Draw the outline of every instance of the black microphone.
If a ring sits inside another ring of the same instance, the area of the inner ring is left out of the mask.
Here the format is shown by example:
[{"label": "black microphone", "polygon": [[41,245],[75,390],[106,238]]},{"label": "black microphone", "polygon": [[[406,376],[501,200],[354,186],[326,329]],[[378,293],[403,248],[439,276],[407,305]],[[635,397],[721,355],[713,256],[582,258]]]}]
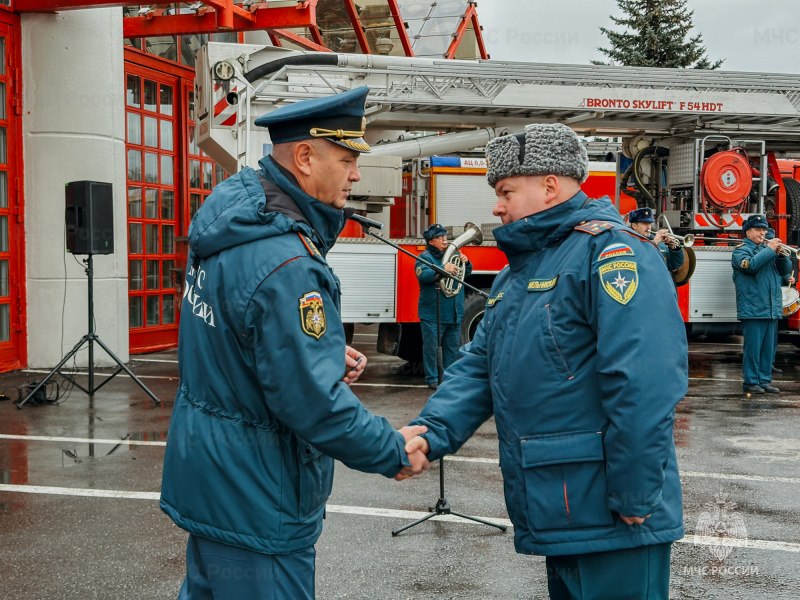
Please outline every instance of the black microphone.
[{"label": "black microphone", "polygon": [[378,229],[382,229],[384,225],[380,222],[365,217],[354,213],[348,218],[356,222],[365,228],[373,227]]}]

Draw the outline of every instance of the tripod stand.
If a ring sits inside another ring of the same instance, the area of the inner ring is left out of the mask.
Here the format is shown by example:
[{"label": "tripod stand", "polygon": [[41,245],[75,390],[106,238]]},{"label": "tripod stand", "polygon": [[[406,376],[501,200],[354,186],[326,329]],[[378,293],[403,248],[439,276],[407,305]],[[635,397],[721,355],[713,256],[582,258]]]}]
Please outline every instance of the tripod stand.
[{"label": "tripod stand", "polygon": [[[152,398],[156,405],[161,406],[161,402],[103,342],[95,332],[94,327],[93,282],[93,257],[90,253],[83,262],[87,265],[85,271],[88,278],[88,333],[82,337],[76,345],[18,405],[17,409],[21,409],[54,375],[58,374],[67,379],[91,397],[102,387],[123,370]],[[61,367],[69,361],[87,342],[88,344],[89,375],[88,389],[82,386],[71,378],[60,372]],[[93,345],[95,342],[117,363],[118,367],[116,371],[95,387],[94,382],[94,349]]]},{"label": "tripod stand", "polygon": [[[497,524],[475,517],[452,511],[445,495],[444,470],[444,459],[439,459],[439,497],[434,508],[429,508],[430,514],[423,517],[398,529],[392,531],[392,536],[397,536],[402,532],[410,528],[436,516],[450,514],[469,520],[497,528],[505,532],[507,528],[505,525]],[[437,343],[436,359],[437,361],[437,376],[438,384],[441,385],[443,374],[443,354],[441,328],[440,301],[441,290],[437,285],[436,289]]]}]

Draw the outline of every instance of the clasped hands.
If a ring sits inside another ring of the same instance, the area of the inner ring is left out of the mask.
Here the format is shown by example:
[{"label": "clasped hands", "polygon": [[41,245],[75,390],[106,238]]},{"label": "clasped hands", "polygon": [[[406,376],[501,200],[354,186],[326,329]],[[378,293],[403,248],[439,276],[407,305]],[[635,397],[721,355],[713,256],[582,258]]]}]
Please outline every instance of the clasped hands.
[{"label": "clasped hands", "polygon": [[430,464],[426,456],[430,449],[429,445],[426,439],[419,436],[427,431],[427,427],[416,425],[409,425],[397,430],[403,435],[406,442],[405,449],[411,466],[405,467],[393,478],[398,481],[402,481],[429,469]]}]

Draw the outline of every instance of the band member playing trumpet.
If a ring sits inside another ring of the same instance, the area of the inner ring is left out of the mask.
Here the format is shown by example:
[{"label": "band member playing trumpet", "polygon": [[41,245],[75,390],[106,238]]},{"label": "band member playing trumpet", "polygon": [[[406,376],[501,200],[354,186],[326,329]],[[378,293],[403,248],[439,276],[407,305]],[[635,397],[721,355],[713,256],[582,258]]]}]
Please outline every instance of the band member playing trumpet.
[{"label": "band member playing trumpet", "polygon": [[657,246],[663,257],[667,266],[668,270],[672,273],[676,272],[684,263],[684,254],[679,242],[675,237],[671,236],[667,229],[658,230],[653,236],[652,226],[655,221],[652,209],[646,207],[631,211],[628,215],[628,220],[630,227],[639,234],[652,239],[653,243]]},{"label": "band member playing trumpet", "polygon": [[[777,322],[776,320],[775,335],[775,342],[773,356],[773,362],[771,370],[772,374],[780,374],[784,371],[774,366],[778,343],[778,331]],[[781,278],[781,284],[786,286],[793,287],[796,281],[792,272],[789,276],[785,276]],[[768,241],[774,239],[776,235],[774,229],[770,227],[767,229],[767,233],[764,240]],[[780,248],[778,251],[780,257]]]},{"label": "band member playing trumpet", "polygon": [[742,228],[746,237],[743,243],[734,250],[732,255],[733,277],[736,290],[737,315],[741,323],[743,338],[743,388],[747,394],[780,393],[779,389],[771,384],[772,376],[771,371],[775,353],[776,331],[778,321],[782,316],[781,278],[791,273],[791,263],[788,257],[778,255],[782,241],[776,237],[767,241],[768,224],[765,216],[756,214],[745,219]]},{"label": "band member playing trumpet", "polygon": [[[437,292],[437,283],[441,276],[428,266],[421,262],[416,262],[415,271],[420,287],[418,310],[423,341],[423,360],[426,385],[432,389],[438,388],[437,343],[437,293],[439,297],[439,322],[438,327],[443,356],[443,369],[447,369],[457,359],[460,346],[460,327],[463,314],[465,294],[463,287],[456,296],[448,297]],[[441,264],[448,243],[446,229],[440,224],[433,224],[422,233],[426,243],[426,250],[419,257],[443,268],[448,273],[455,274],[458,268],[452,264]],[[460,253],[461,257],[467,263],[464,277],[468,277],[473,269],[465,254]]]}]

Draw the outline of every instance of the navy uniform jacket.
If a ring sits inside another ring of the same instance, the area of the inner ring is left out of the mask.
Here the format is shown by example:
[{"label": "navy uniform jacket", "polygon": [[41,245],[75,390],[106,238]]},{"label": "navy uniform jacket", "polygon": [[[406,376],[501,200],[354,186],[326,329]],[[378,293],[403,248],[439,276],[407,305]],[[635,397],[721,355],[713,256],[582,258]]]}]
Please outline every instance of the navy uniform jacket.
[{"label": "navy uniform jacket", "polygon": [[[672,434],[675,407],[688,388],[688,347],[673,283],[654,244],[626,228],[607,197],[584,205],[588,197],[582,192],[550,210],[495,229],[495,238],[510,262],[495,280],[485,315],[472,342],[461,349],[461,358],[446,371],[443,382],[414,423],[427,425],[431,461],[458,450],[483,422],[495,415],[507,507],[514,526],[516,551],[544,555],[564,555],[608,551],[671,542],[683,536],[681,489]],[[628,526],[618,515],[649,517],[642,525]],[[664,343],[652,344],[652,331],[659,331]]]},{"label": "navy uniform jacket", "polygon": [[339,313],[340,285],[323,257],[344,225],[343,212],[317,201],[300,190],[268,157],[261,161],[263,180],[249,167],[218,185],[196,214],[189,230],[190,251],[181,316],[178,351],[180,380],[170,424],[163,471],[161,507],[181,528],[212,540],[268,554],[290,553],[312,546],[320,535],[325,502],[331,491],[334,457],[355,469],[395,476],[407,463],[403,437],[383,418],[372,415],[342,381],[345,371],[345,336]]},{"label": "navy uniform jacket", "polygon": [[792,269],[789,257],[780,257],[765,244],[757,245],[747,237],[743,244],[734,249],[732,256],[733,278],[736,290],[737,310],[737,319],[779,319],[783,317],[782,309],[781,276],[788,276]]},{"label": "navy uniform jacket", "polygon": [[[420,287],[420,292],[418,304],[418,315],[420,320],[437,321],[436,304],[437,284],[439,274],[430,267],[417,260],[415,267],[415,271]],[[463,315],[465,293],[463,287],[455,297],[448,297],[440,293],[440,323],[460,323]],[[420,254],[421,258],[442,268],[443,252],[428,244],[425,251]],[[470,261],[466,266],[464,280],[472,273],[472,265]]]},{"label": "navy uniform jacket", "polygon": [[680,246],[674,250],[670,249],[664,242],[660,242],[657,246],[670,272],[676,271],[678,269],[684,264],[684,255],[683,250]]}]

